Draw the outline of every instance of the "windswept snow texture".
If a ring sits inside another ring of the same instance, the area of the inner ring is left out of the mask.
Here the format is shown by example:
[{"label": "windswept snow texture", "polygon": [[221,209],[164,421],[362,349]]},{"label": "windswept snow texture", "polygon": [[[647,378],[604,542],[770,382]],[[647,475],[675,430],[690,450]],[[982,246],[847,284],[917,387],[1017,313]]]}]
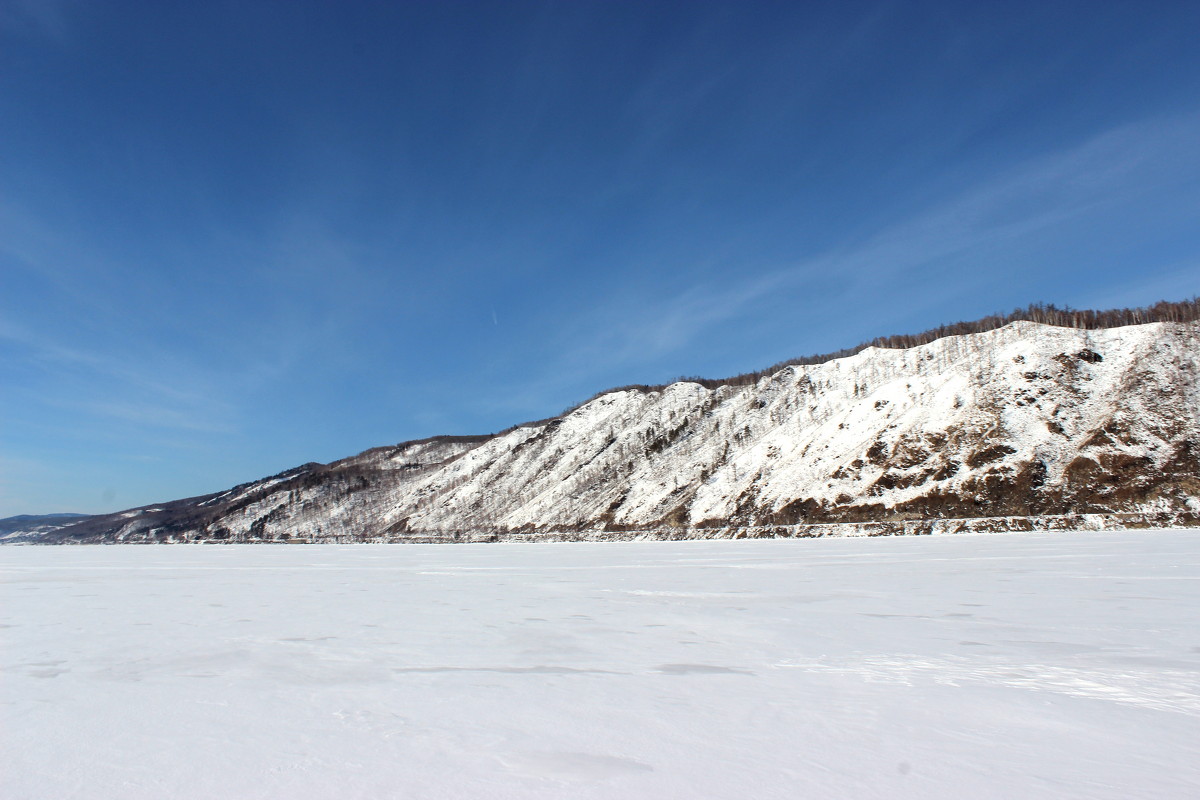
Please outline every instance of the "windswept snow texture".
[{"label": "windswept snow texture", "polygon": [[688,798],[1200,798],[1200,530],[1139,532],[900,538],[434,546],[4,548],[0,550],[3,720],[0,748],[0,796],[7,798]]}]

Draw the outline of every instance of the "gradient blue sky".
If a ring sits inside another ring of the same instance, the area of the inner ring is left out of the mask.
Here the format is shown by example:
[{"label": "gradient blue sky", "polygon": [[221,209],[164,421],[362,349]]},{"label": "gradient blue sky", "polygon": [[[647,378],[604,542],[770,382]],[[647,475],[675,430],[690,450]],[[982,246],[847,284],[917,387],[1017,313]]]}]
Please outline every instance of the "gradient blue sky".
[{"label": "gradient blue sky", "polygon": [[100,512],[213,491],[309,461],[329,461],[377,445],[440,433],[479,433],[554,414],[610,385],[739,373],[789,358],[1038,302],[1105,308],[1193,296],[1200,288],[1200,2],[620,2],[373,3],[0,1],[0,513]]}]

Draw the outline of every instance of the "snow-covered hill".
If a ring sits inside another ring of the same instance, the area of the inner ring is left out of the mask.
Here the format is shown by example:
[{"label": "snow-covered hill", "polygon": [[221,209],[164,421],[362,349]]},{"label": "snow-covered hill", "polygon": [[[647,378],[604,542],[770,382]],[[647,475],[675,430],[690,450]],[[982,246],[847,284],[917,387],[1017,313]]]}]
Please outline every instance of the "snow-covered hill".
[{"label": "snow-covered hill", "polygon": [[37,540],[54,531],[83,521],[89,515],[74,513],[60,513],[56,514],[32,515],[20,515],[0,519],[0,543],[18,543],[28,540]]},{"label": "snow-covered hill", "polygon": [[311,464],[223,493],[89,520],[55,534],[73,541],[417,539],[514,535],[646,531],[678,533],[820,523],[1125,512],[1176,523],[1200,518],[1200,323],[1163,322],[1092,331],[1017,321],[989,332],[947,337],[909,349],[868,348],[855,355],[810,366],[788,366],[749,385],[709,387],[684,381],[656,391],[620,390],[604,394],[554,420],[519,427],[492,437],[443,437],[377,449],[328,465]]}]

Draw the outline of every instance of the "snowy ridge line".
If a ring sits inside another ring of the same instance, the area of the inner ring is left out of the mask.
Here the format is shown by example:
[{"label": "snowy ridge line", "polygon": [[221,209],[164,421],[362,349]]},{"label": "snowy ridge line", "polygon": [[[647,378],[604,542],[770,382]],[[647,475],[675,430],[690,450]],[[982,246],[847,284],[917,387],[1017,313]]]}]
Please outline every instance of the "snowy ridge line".
[{"label": "snowy ridge line", "polygon": [[1200,521],[1200,322],[1165,322],[1093,331],[1019,321],[988,332],[950,336],[907,349],[866,348],[852,356],[814,365],[791,365],[750,385],[709,387],[686,380],[655,391],[613,390],[558,418],[478,439],[437,438],[371,450],[330,464],[311,464],[221,493],[90,519],[35,538],[45,541],[122,542],[157,541],[471,541],[845,535],[845,530],[877,535],[931,532],[953,526],[1028,531],[1030,518],[1065,518],[1064,530],[1094,515],[1128,515],[1126,526],[1193,525]]},{"label": "snowy ridge line", "polygon": [[[710,388],[749,385],[791,366],[813,366],[852,356],[869,348],[894,349],[909,349],[950,337],[990,332],[1017,322],[1030,322],[1042,325],[1082,330],[1097,330],[1142,325],[1157,322],[1186,323],[1200,321],[1200,296],[1176,302],[1162,301],[1148,307],[1104,310],[1060,309],[1052,304],[1035,303],[1006,314],[995,314],[969,322],[963,321],[930,329],[917,334],[881,336],[853,347],[827,353],[788,359],[765,368],[723,378],[713,379],[696,376],[682,376],[674,382],[691,382]],[[611,392],[630,390],[645,392],[662,390],[670,384],[652,385],[634,384],[601,391],[590,399],[595,399]]]}]

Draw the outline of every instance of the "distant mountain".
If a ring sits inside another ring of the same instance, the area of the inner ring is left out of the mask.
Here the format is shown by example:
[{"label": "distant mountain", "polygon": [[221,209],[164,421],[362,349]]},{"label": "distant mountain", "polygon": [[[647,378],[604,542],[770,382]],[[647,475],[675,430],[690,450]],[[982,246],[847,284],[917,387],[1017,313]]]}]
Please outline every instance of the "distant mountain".
[{"label": "distant mountain", "polygon": [[826,534],[848,524],[865,533],[1016,529],[1051,526],[1196,524],[1200,517],[1200,304],[1195,301],[1121,312],[1065,312],[1037,306],[1053,324],[1032,320],[1033,308],[1014,319],[996,318],[854,349],[841,357],[806,359],[726,381],[683,380],[663,387],[634,386],[606,392],[555,419],[529,423],[489,437],[440,437],[374,449],[328,465],[310,464],[220,493],[90,519],[47,533],[43,540],[68,542],[261,541],[425,541]]},{"label": "distant mountain", "polygon": [[28,538],[36,539],[47,533],[79,522],[89,517],[89,515],[72,513],[59,513],[43,515],[19,515],[0,519],[0,541],[12,542]]}]

